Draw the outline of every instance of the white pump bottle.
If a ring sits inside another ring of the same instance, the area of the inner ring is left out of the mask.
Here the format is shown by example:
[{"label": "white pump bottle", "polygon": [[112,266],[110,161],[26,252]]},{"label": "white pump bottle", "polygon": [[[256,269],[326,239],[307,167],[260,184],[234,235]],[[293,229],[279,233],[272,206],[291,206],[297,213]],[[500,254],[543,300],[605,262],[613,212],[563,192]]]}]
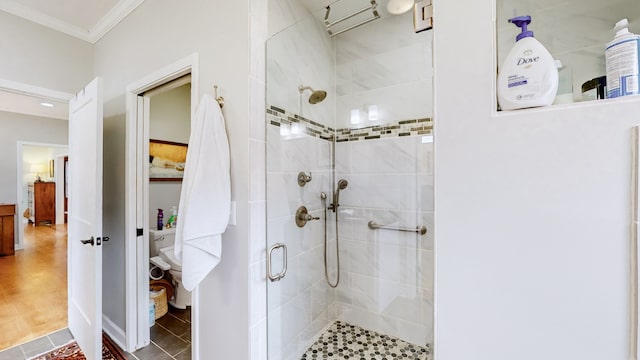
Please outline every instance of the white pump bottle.
[{"label": "white pump bottle", "polygon": [[531,20],[531,16],[520,16],[508,20],[513,24],[522,28],[522,32],[516,37],[516,43],[507,56],[499,72],[497,86],[498,102],[502,110],[509,110],[551,105],[555,98],[558,86],[558,72],[553,58],[546,48],[533,37],[533,32],[526,29]]}]

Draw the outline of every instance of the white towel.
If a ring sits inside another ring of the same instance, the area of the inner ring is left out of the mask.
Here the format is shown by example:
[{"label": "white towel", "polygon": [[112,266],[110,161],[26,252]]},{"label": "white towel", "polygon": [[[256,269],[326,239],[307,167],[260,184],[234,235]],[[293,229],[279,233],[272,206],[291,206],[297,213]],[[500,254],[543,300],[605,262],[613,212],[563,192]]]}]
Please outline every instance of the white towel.
[{"label": "white towel", "polygon": [[192,122],[180,199],[174,250],[176,257],[182,264],[182,280],[185,290],[192,291],[221,260],[221,235],[228,225],[230,212],[230,162],[229,147],[224,120],[220,107],[212,96],[204,94],[196,111],[196,115]]}]

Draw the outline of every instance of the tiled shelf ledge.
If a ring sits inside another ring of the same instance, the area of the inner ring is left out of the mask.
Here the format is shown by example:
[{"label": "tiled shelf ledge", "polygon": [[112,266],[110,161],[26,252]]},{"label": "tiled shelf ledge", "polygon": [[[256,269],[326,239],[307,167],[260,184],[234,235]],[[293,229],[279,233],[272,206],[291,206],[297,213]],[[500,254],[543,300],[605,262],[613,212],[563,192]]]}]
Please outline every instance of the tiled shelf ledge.
[{"label": "tiled shelf ledge", "polygon": [[596,107],[602,107],[615,106],[623,104],[637,103],[640,104],[640,95],[635,95],[631,96],[627,96],[610,99],[594,100],[562,104],[553,105],[542,107],[538,107],[514,110],[502,111],[493,110],[493,118],[514,117],[519,115],[551,112],[558,111],[564,111],[572,109],[586,109]]}]

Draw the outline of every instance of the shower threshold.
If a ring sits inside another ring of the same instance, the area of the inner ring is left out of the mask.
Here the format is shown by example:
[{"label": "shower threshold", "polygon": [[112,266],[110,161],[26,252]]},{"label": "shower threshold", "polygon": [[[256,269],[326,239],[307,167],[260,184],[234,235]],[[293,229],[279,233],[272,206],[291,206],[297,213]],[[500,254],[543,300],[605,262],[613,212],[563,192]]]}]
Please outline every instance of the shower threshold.
[{"label": "shower threshold", "polygon": [[385,360],[406,359],[427,360],[430,353],[429,348],[415,345],[390,336],[381,334],[353,325],[341,321],[337,321],[331,325],[305,353],[300,360],[324,359]]}]

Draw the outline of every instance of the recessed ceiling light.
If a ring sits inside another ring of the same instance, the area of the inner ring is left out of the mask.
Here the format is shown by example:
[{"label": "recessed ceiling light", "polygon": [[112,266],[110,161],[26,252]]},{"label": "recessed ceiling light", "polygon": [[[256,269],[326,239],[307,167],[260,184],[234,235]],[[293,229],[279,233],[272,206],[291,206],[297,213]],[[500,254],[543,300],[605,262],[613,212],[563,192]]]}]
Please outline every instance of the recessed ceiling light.
[{"label": "recessed ceiling light", "polygon": [[46,107],[54,107],[54,104],[47,102],[40,102],[40,105]]}]

